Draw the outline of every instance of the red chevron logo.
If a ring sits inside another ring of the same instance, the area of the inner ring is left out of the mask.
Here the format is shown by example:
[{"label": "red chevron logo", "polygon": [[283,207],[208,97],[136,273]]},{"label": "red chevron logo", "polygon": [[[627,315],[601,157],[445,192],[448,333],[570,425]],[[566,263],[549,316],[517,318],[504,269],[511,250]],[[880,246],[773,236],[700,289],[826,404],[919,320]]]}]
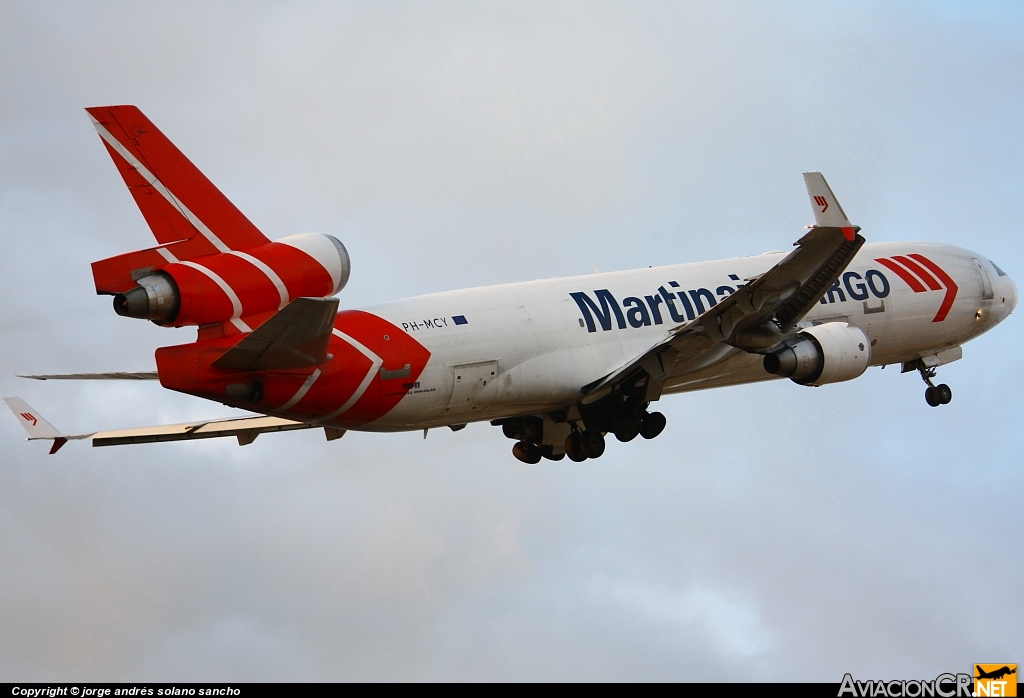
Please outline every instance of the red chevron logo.
[{"label": "red chevron logo", "polygon": [[35,416],[30,413],[21,413],[20,416],[27,421],[31,422],[33,426],[37,426],[37,420]]},{"label": "red chevron logo", "polygon": [[945,319],[957,295],[958,287],[951,277],[942,269],[929,259],[920,254],[896,255],[890,258],[878,258],[874,260],[892,271],[902,279],[916,293],[945,289],[945,295],[932,322],[940,322]]},{"label": "red chevron logo", "polygon": [[829,206],[828,202],[825,197],[820,195],[817,195],[813,197],[816,204],[821,207],[821,213],[825,212]]}]

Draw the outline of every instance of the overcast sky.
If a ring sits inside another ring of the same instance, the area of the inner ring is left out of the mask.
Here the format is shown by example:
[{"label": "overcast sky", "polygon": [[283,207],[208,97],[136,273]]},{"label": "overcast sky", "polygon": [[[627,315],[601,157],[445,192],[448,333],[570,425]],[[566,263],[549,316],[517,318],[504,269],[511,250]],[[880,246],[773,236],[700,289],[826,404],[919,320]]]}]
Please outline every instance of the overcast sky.
[{"label": "overcast sky", "polygon": [[[306,231],[342,238],[354,262],[343,308],[468,286],[753,254],[788,247],[811,219],[800,172],[820,169],[868,241],[927,240],[963,245],[991,257],[1020,284],[1024,276],[1021,207],[1024,189],[1024,11],[1019,3],[892,2],[652,3],[53,3],[0,1],[0,394],[22,396],[63,431],[85,431],[226,416],[236,412],[154,385],[34,383],[15,374],[152,369],[155,347],[193,341],[194,329],[166,329],[113,315],[108,298],[93,295],[90,262],[151,244],[152,238],[82,107],[135,103],[272,239]],[[611,444],[600,461],[521,464],[498,429],[479,423],[457,433],[350,434],[329,444],[319,432],[265,435],[243,449],[232,440],[95,449],[73,442],[52,458],[9,416],[0,415],[0,680],[264,680],[405,679],[812,680],[926,678],[981,662],[1024,662],[1022,473],[1024,333],[1018,314],[964,348],[964,359],[938,372],[955,392],[951,406],[931,409],[918,376],[875,368],[851,383],[808,389],[787,381],[667,397],[658,404],[669,424],[658,440]]]}]

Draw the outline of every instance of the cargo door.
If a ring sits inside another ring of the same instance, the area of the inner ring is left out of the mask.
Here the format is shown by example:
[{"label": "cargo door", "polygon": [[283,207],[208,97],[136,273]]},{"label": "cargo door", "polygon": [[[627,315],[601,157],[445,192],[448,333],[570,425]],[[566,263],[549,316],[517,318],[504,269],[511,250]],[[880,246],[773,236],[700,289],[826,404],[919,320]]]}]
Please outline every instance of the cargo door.
[{"label": "cargo door", "polygon": [[497,360],[452,366],[453,378],[453,389],[445,414],[461,414],[479,411],[488,406],[494,401],[497,395],[498,381],[497,382],[498,365]]}]

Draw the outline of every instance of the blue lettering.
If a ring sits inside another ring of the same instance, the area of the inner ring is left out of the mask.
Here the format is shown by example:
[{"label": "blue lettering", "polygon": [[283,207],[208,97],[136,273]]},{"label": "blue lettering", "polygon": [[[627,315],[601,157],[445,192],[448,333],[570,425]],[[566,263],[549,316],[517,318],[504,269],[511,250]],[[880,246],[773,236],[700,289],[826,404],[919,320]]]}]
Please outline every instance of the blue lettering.
[{"label": "blue lettering", "polygon": [[[860,276],[857,272],[846,272],[843,276],[843,283],[852,300],[862,301],[867,299],[869,296],[867,289]],[[858,283],[851,285],[851,279],[856,279]]]},{"label": "blue lettering", "polygon": [[593,291],[600,302],[600,308],[586,293],[580,292],[570,294],[577,304],[585,320],[588,332],[596,332],[596,328],[591,310],[596,315],[603,331],[611,330],[611,322],[613,312],[619,329],[624,329],[626,324],[621,311],[617,302],[607,289]]},{"label": "blue lettering", "polygon": [[635,328],[651,325],[651,319],[648,313],[647,308],[642,300],[636,297],[628,297],[623,300],[623,306],[627,308],[626,315],[627,320],[630,325]]},{"label": "blue lettering", "polygon": [[[870,290],[876,297],[881,299],[887,297],[890,291],[890,286],[888,280],[881,272],[872,269],[865,272],[865,279]],[[876,287],[875,281],[876,277],[881,283],[881,288]]]},{"label": "blue lettering", "polygon": [[674,322],[683,322],[685,318],[677,312],[674,302],[676,295],[667,291],[664,287],[659,287],[658,291],[664,299],[669,312],[670,316]]},{"label": "blue lettering", "polygon": [[[695,316],[694,312],[689,300],[684,292],[681,292],[676,295],[683,305],[688,320],[693,320]],[[668,285],[674,288],[679,288],[680,284],[675,281],[670,281]]]},{"label": "blue lettering", "polygon": [[715,291],[717,295],[722,296],[723,298],[728,296],[736,291],[732,287],[723,285],[719,287]]},{"label": "blue lettering", "polygon": [[664,301],[660,296],[644,296],[650,308],[654,319],[655,324],[663,324],[663,320],[658,305]]},{"label": "blue lettering", "polygon": [[840,281],[837,279],[827,292],[828,302],[831,303],[837,302],[834,299],[834,294],[838,294],[840,302],[845,302],[846,299],[845,295],[840,287]]},{"label": "blue lettering", "polygon": [[708,302],[708,308],[715,306],[717,302],[713,294],[707,288],[701,288],[689,291],[689,294],[693,300],[698,314],[704,313],[706,309],[702,300],[702,298],[706,298]]}]

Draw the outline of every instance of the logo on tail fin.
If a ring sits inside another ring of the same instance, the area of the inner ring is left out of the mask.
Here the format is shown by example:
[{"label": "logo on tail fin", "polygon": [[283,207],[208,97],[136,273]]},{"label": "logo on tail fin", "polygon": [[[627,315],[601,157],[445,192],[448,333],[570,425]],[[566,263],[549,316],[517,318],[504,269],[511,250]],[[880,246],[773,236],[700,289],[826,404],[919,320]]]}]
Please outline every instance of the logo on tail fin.
[{"label": "logo on tail fin", "polygon": [[821,207],[821,213],[823,213],[827,210],[829,206],[828,202],[824,196],[817,195],[813,197],[816,204]]},{"label": "logo on tail fin", "polygon": [[37,426],[37,418],[30,413],[26,412],[19,415],[26,421],[31,422],[33,426]]}]

